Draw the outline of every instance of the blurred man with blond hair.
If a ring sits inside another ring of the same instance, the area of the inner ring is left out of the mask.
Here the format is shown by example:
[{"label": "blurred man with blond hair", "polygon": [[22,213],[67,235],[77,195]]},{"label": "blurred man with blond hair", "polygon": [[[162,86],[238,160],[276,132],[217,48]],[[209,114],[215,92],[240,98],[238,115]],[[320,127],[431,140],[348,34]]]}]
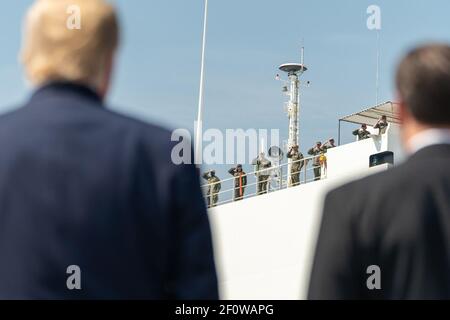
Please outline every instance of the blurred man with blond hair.
[{"label": "blurred man with blond hair", "polygon": [[[38,0],[28,12],[24,29],[24,35],[21,59],[24,65],[28,79],[33,85],[38,87],[48,83],[61,81],[66,82],[72,82],[87,85],[103,98],[107,95],[110,83],[114,57],[119,41],[119,28],[115,10],[112,6],[102,1],[80,0],[73,1],[69,0]],[[70,28],[71,8],[80,8],[73,14],[79,14],[80,24],[78,28]]]},{"label": "blurred man with blond hair", "polygon": [[172,143],[170,131],[107,111],[104,104],[110,85],[115,55],[119,44],[119,26],[114,8],[102,0],[37,0],[29,11],[26,19],[21,57],[28,79],[36,90],[23,108],[0,117],[0,223],[0,299],[218,299],[217,284],[209,223],[196,169],[192,164],[175,165],[171,160]]}]

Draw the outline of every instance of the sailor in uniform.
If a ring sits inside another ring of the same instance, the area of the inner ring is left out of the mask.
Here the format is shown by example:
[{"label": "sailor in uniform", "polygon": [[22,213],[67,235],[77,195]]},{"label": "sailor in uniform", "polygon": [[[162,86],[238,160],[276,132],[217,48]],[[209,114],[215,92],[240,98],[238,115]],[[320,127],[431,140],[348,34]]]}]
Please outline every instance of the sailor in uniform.
[{"label": "sailor in uniform", "polygon": [[221,180],[216,176],[215,171],[216,170],[211,170],[211,171],[204,173],[202,177],[206,180],[208,184],[207,199],[208,208],[215,207],[218,201],[219,197],[219,193],[221,189]]},{"label": "sailor in uniform", "polygon": [[300,173],[304,165],[304,160],[303,162],[304,157],[302,153],[298,151],[300,150],[298,145],[294,145],[289,151],[287,154],[287,158],[292,159],[291,172],[291,178],[290,185],[292,186],[296,186],[300,184]]}]

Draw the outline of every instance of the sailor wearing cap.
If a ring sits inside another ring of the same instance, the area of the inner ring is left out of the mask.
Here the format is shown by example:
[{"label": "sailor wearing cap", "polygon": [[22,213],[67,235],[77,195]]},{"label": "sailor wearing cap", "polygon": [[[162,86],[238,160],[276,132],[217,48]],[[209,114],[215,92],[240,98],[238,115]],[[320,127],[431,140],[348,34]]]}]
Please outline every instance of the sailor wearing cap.
[{"label": "sailor wearing cap", "polygon": [[234,190],[234,201],[238,201],[243,199],[245,190],[245,186],[247,185],[247,176],[245,172],[244,172],[241,164],[238,164],[235,168],[231,168],[228,172],[235,177]]},{"label": "sailor wearing cap", "polygon": [[322,142],[318,141],[315,146],[310,149],[309,148],[308,154],[314,156],[313,160],[314,176],[314,181],[320,180],[321,178],[321,171],[320,156],[323,152]]},{"label": "sailor wearing cap", "polygon": [[299,146],[297,145],[293,145],[295,146],[292,146],[287,154],[287,158],[292,159],[291,172],[291,178],[290,185],[292,186],[296,186],[300,184],[300,173],[304,165],[304,158],[303,154],[299,151]]},{"label": "sailor wearing cap", "polygon": [[216,175],[215,170],[211,170],[211,171],[204,173],[202,177],[208,182],[207,200],[208,208],[215,207],[217,204],[219,197],[218,193],[219,194],[221,187],[221,181]]}]

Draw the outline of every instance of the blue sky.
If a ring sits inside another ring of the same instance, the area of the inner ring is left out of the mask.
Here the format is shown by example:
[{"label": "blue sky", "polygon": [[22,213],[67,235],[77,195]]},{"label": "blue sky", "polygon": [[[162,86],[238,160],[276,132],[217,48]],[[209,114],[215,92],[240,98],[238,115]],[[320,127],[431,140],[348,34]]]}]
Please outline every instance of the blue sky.
[{"label": "blue sky", "polygon": [[[210,10],[206,67],[205,126],[215,128],[279,128],[284,139],[287,132],[287,117],[283,110],[284,97],[281,92],[281,83],[274,80],[279,64],[298,60],[302,38],[306,47],[306,63],[310,69],[303,79],[311,81],[312,87],[303,90],[301,122],[301,147],[303,151],[317,141],[337,136],[337,118],[375,104],[376,33],[366,28],[366,8],[372,4],[380,5],[382,12],[381,43],[382,47],[380,100],[394,99],[393,78],[396,64],[403,53],[417,43],[432,40],[450,41],[450,2],[446,0],[339,0],[279,0],[275,1],[247,0],[210,0]],[[184,127],[192,129],[197,109],[203,5],[203,0],[114,0],[119,9],[124,33],[113,89],[109,101],[112,108],[145,120],[161,123],[171,127]],[[0,19],[0,113],[21,104],[30,93],[23,79],[17,56],[20,45],[21,22],[25,9],[34,1],[28,0],[3,1]],[[347,133],[343,138],[351,140]]]}]

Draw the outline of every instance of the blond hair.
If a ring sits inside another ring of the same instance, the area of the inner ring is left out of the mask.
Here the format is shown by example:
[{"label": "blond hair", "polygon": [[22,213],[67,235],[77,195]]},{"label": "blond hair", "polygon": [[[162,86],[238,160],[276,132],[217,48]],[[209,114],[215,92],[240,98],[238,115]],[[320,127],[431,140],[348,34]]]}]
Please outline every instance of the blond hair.
[{"label": "blond hair", "polygon": [[[57,81],[65,81],[85,83],[94,86],[100,85],[106,66],[107,59],[115,51],[119,41],[119,28],[115,9],[109,4],[102,0],[37,0],[27,13],[24,29],[23,42],[20,58],[25,67],[27,78],[35,85],[41,85],[48,82]],[[71,17],[71,8],[79,8],[81,18],[79,28],[71,28],[68,22]]]}]

